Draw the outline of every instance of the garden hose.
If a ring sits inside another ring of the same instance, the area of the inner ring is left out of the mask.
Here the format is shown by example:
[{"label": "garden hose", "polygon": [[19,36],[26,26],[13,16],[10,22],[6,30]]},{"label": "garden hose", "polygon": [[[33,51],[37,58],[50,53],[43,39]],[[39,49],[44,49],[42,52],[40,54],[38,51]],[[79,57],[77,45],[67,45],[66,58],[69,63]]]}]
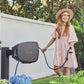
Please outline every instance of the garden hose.
[{"label": "garden hose", "polygon": [[66,63],[68,59],[68,53],[72,53],[72,47],[69,47],[69,50],[67,50],[67,54],[64,62],[60,67],[56,68],[49,67],[51,66],[49,65],[46,57],[46,56],[44,52],[42,52],[42,50],[39,46],[39,48],[43,54],[47,65],[50,69],[55,70],[59,69],[64,66],[65,62]]},{"label": "garden hose", "polygon": [[[43,53],[41,48],[39,46],[39,48],[43,54],[47,65],[50,69],[55,70],[59,69],[64,66],[65,62],[66,63],[68,59],[68,53],[72,53],[71,49],[72,51],[72,47],[69,48],[69,50],[67,50],[67,54],[64,62],[60,67],[56,68],[49,67],[51,66],[49,65],[45,54],[46,53]],[[18,61],[16,66],[14,75],[16,75],[17,70],[19,63],[19,61]]]}]

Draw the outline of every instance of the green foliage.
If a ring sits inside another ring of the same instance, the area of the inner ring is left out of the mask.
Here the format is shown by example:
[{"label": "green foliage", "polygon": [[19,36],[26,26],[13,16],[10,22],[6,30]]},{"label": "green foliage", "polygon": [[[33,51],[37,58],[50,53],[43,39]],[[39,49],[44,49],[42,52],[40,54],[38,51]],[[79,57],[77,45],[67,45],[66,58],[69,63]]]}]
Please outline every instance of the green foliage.
[{"label": "green foliage", "polygon": [[[22,6],[19,8],[20,9],[20,11],[18,11],[18,14],[19,16],[26,17],[26,18],[35,19],[37,20],[42,17],[41,7],[40,7],[42,5],[40,0],[37,0],[38,1],[30,0],[30,1],[27,0],[25,2],[23,1],[24,4],[23,5],[21,4],[22,2],[17,2],[17,5],[19,3],[19,5]],[[31,2],[30,2],[31,1]],[[21,8],[21,9],[20,8]]]},{"label": "green foliage", "polygon": [[24,17],[32,19],[44,21],[52,23],[56,23],[57,22],[55,18],[55,16],[58,11],[59,10],[63,8],[69,8],[73,10],[74,14],[74,18],[79,21],[83,18],[84,18],[84,9],[83,5],[84,7],[84,1],[82,0],[77,1],[79,0],[46,0],[46,5],[45,5],[40,1],[42,0],[11,0],[11,4],[9,3],[10,1],[8,0],[0,0],[0,9],[2,13],[10,14],[12,15]]},{"label": "green foliage", "polygon": [[[62,75],[59,77],[52,77],[39,80],[35,81],[34,80],[32,84],[84,84],[84,71],[79,71],[74,77],[73,75],[67,76]],[[11,81],[5,79],[1,79],[3,80],[0,80],[0,84],[7,84]]]},{"label": "green foliage", "polygon": [[[78,0],[80,1],[76,0],[48,0],[46,1],[47,5],[48,6],[45,6],[49,8],[48,12],[47,12],[49,16],[47,17],[48,16],[44,16],[48,18],[45,18],[45,21],[54,23],[58,22],[55,20],[55,16],[58,11],[59,10],[64,8],[68,8],[72,9],[72,10],[74,13],[74,18],[79,21],[83,18],[84,18],[84,6],[83,8],[84,1],[80,0],[82,1]],[[78,2],[79,2],[79,3],[78,4]],[[81,5],[81,3],[82,3],[82,4]],[[43,8],[44,8],[44,7],[43,6]]]},{"label": "green foliage", "polygon": [[84,20],[83,18],[80,22],[74,19],[73,20],[73,25],[76,31],[76,33],[78,38],[78,42],[79,43],[75,44],[75,49],[78,60],[79,68],[80,70],[81,68],[84,69],[83,66],[84,68]]},{"label": "green foliage", "polygon": [[9,80],[3,79],[1,81],[0,79],[0,84],[8,84],[9,82]]},{"label": "green foliage", "polygon": [[[1,49],[1,45],[0,46],[0,51]],[[0,43],[1,44],[1,40]]]},{"label": "green foliage", "polygon": [[43,14],[42,10],[43,11],[41,6],[42,6],[41,0],[11,0],[11,4],[9,4],[9,0],[4,1],[2,0],[0,2],[0,9],[2,13],[11,14],[12,15],[24,17],[32,19],[34,19],[38,20],[38,19],[43,17],[43,16],[42,12]]},{"label": "green foliage", "polygon": [[84,71],[79,71],[75,76],[71,75],[69,76],[65,76],[63,75],[59,77],[53,77],[39,80],[32,83],[33,84],[84,84]]}]

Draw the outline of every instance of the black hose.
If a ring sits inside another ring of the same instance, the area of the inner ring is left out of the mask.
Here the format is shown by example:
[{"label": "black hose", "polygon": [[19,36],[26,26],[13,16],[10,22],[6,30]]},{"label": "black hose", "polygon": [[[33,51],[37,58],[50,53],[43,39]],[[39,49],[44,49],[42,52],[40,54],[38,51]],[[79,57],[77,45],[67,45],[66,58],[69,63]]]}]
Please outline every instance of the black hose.
[{"label": "black hose", "polygon": [[64,62],[60,67],[56,68],[49,67],[51,66],[49,65],[47,60],[46,57],[45,53],[43,52],[42,51],[42,50],[39,46],[39,50],[40,49],[43,54],[47,65],[50,69],[55,70],[59,69],[64,66],[65,62],[66,63],[68,59],[68,54],[70,49],[72,49],[70,46],[69,50],[67,50],[67,55]]},{"label": "black hose", "polygon": [[15,75],[16,75],[17,70],[19,63],[19,62],[18,60],[16,67],[14,76]]}]

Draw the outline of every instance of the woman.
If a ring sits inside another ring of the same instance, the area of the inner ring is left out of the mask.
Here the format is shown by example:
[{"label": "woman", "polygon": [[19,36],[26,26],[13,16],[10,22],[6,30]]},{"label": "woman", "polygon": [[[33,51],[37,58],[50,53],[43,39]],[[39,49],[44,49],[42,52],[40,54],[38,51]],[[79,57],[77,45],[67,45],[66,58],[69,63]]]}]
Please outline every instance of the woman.
[{"label": "woman", "polygon": [[70,22],[71,18],[72,20],[73,14],[73,13],[71,9],[61,9],[61,11],[60,9],[56,15],[56,20],[57,18],[58,22],[53,33],[51,35],[52,37],[48,44],[42,49],[42,52],[45,52],[51,44],[55,41],[56,41],[55,49],[54,64],[54,68],[58,68],[59,67],[64,63],[67,52],[70,46],[71,48],[72,46],[72,51],[73,51],[72,55],[68,54],[68,59],[64,66],[63,65],[64,69],[64,73],[60,70],[62,69],[54,70],[58,75],[64,75],[69,76],[70,74],[70,69],[71,67],[76,68],[78,67],[77,61],[74,48],[74,44],[79,41],[78,40],[78,39],[77,37],[74,29]]}]

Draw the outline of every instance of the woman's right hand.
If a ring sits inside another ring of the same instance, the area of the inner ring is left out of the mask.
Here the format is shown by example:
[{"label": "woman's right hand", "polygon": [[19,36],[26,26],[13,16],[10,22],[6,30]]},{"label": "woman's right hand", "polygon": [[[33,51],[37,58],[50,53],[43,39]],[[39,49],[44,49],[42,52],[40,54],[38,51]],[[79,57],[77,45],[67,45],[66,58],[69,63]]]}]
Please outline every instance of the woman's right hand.
[{"label": "woman's right hand", "polygon": [[48,48],[43,48],[41,51],[44,53],[47,49]]},{"label": "woman's right hand", "polygon": [[57,39],[55,38],[51,38],[51,39],[47,45],[46,46],[46,47],[41,50],[43,53],[47,50],[47,48]]}]

